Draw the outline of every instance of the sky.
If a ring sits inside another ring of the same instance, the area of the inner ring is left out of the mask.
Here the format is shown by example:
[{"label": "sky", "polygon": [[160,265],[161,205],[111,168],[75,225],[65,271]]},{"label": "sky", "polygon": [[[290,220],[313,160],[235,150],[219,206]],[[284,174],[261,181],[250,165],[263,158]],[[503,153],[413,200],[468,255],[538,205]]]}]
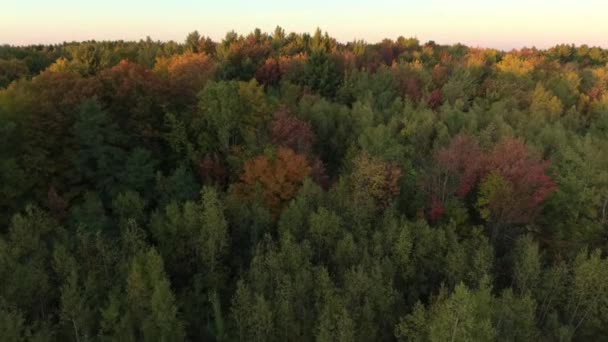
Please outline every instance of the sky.
[{"label": "sky", "polygon": [[585,44],[608,48],[608,0],[399,0],[309,0],[305,1],[287,0],[162,0],[3,0],[0,12],[0,44],[22,45],[42,43],[59,43],[64,41],[101,40],[140,40],[149,36],[155,40],[170,40],[183,41],[188,33],[195,30],[216,40],[221,40],[230,29],[244,35],[257,27],[271,33],[278,24],[288,32],[312,32],[319,27],[342,42],[360,39],[373,43],[385,38],[416,37],[423,42],[430,40],[443,44],[462,43],[471,46],[488,47],[508,50],[513,48],[530,47],[546,48],[561,43]]}]

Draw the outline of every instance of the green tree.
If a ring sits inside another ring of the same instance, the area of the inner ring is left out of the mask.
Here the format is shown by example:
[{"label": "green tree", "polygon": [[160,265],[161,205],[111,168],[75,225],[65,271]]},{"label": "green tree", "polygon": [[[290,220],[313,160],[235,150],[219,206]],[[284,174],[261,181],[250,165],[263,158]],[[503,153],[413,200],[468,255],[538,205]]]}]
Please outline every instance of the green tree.
[{"label": "green tree", "polygon": [[[222,264],[222,258],[226,255],[228,244],[228,229],[227,222],[224,216],[222,204],[215,190],[209,187],[205,187],[202,191],[202,214],[201,221],[202,227],[199,239],[201,245],[200,250],[202,260],[209,275],[213,275],[219,272]],[[219,278],[212,282],[216,286],[215,290],[219,290]]]},{"label": "green tree", "polygon": [[120,168],[124,162],[124,150],[121,148],[122,138],[117,126],[111,120],[108,116],[95,101],[87,101],[80,108],[79,117],[72,130],[79,148],[73,159],[74,166],[83,182],[94,185],[95,189],[104,193],[114,190],[117,180]]},{"label": "green tree", "polygon": [[413,341],[420,342],[428,340],[427,311],[422,303],[417,302],[414,307],[411,313],[400,319],[400,321],[395,328],[395,335],[399,341]]},{"label": "green tree", "polygon": [[54,276],[51,265],[53,247],[62,242],[64,234],[63,229],[45,212],[33,206],[28,206],[23,213],[19,213],[13,216],[6,235],[0,237],[0,276],[3,280],[0,284],[0,302],[13,310],[21,313],[28,323],[47,324],[60,297],[59,290],[53,282]]},{"label": "green tree", "polygon": [[[125,312],[120,315],[122,322],[114,326],[109,326],[110,332],[105,336],[109,338],[125,340],[164,341],[178,341],[184,339],[183,325],[177,316],[177,308],[175,304],[175,299],[165,274],[162,258],[153,248],[146,251],[142,251],[135,256],[131,263],[126,281],[126,297],[123,305]],[[110,297],[110,304],[101,312],[105,319],[106,327],[110,317],[117,317],[112,312],[116,310],[118,297]]]},{"label": "green tree", "polygon": [[185,42],[185,46],[186,50],[195,53],[199,52],[199,42],[201,38],[200,34],[196,30],[190,33],[189,33],[187,37]]},{"label": "green tree", "polygon": [[491,321],[491,313],[493,301],[489,286],[486,278],[485,283],[482,282],[480,289],[476,291],[472,291],[462,284],[457,285],[452,294],[444,300],[438,303],[434,308],[431,315],[428,328],[430,341],[452,341],[463,340],[490,341],[494,340],[496,333]]},{"label": "green tree", "polygon": [[608,318],[605,311],[606,303],[608,303],[608,260],[601,257],[601,253],[598,249],[590,253],[583,249],[577,256],[572,265],[572,280],[567,308],[568,326],[572,328],[572,333],[576,336],[586,337],[599,336],[603,330],[604,324]]},{"label": "green tree", "polygon": [[26,341],[29,334],[29,329],[25,324],[25,320],[22,314],[9,309],[5,304],[1,304],[0,309],[0,338],[6,341],[17,342]]},{"label": "green tree", "polygon": [[207,153],[216,152],[229,153],[238,145],[246,145],[248,149],[254,150],[259,149],[259,145],[265,142],[264,129],[271,118],[272,111],[262,87],[254,80],[247,82],[225,81],[209,82],[199,94],[198,112],[191,119],[179,120],[174,115],[168,115],[166,119],[170,130],[166,137],[170,144],[172,149],[189,157],[197,162],[201,160]]},{"label": "green tree", "polygon": [[517,240],[512,253],[513,257],[513,275],[515,287],[517,288],[522,295],[526,293],[535,294],[541,277],[541,259],[538,244],[534,241],[530,235],[524,235]]},{"label": "green tree", "polygon": [[502,292],[501,297],[496,299],[494,324],[497,332],[496,336],[502,339],[512,341],[529,341],[539,338],[539,332],[536,323],[536,303],[530,294],[526,294],[521,297],[514,295],[512,290],[509,288]]},{"label": "green tree", "polygon": [[304,70],[304,76],[305,84],[313,90],[317,92],[324,97],[331,98],[335,97],[342,79],[342,76],[328,53],[319,51],[313,52],[307,61]]}]

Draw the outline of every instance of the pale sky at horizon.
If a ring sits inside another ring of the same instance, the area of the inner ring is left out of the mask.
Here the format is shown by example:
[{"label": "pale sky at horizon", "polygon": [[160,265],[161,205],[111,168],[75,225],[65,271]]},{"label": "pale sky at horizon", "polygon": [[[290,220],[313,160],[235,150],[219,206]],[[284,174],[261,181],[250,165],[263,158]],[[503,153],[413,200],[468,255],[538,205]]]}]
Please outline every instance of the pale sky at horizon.
[{"label": "pale sky at horizon", "polygon": [[441,0],[408,1],[388,0],[350,0],[266,1],[234,0],[230,1],[188,0],[161,1],[151,0],[114,0],[96,1],[74,0],[5,0],[0,13],[0,44],[18,45],[89,40],[138,40],[149,36],[155,40],[170,40],[183,41],[188,32],[196,30],[219,41],[230,29],[244,35],[257,27],[271,33],[278,24],[288,32],[313,32],[317,26],[342,42],[351,41],[356,38],[375,43],[383,38],[416,37],[423,42],[431,40],[444,44],[460,42],[466,45],[506,49],[536,46],[541,49],[561,43],[586,44],[608,48],[608,0],[508,0],[498,1],[462,0],[457,1]]}]

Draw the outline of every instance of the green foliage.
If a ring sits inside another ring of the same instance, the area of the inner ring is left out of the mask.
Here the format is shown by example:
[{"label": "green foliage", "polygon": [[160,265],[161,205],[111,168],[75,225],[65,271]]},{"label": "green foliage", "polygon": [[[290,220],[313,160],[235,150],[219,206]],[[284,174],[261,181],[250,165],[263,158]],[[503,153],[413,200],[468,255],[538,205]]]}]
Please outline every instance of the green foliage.
[{"label": "green foliage", "polygon": [[[202,129],[204,124],[206,127],[206,133],[215,137],[212,141],[217,141],[219,145],[218,148],[227,149],[238,141],[238,131],[242,108],[240,105],[238,93],[238,83],[234,82],[210,82],[199,95],[199,101],[201,112],[200,123],[195,121],[197,128]],[[199,136],[197,140],[200,146],[205,146],[211,142],[203,140],[206,136]]]},{"label": "green foliage", "polygon": [[222,205],[215,190],[211,188],[204,188],[202,194],[202,218],[201,216],[202,230],[201,235],[199,238],[202,244],[201,248],[203,262],[208,272],[213,273],[220,267],[222,257],[228,244],[227,227],[227,223],[224,217]]},{"label": "green foliage", "polygon": [[475,79],[469,70],[463,68],[459,68],[453,72],[453,73],[448,79],[442,89],[442,96],[452,105],[467,106],[470,100],[475,93],[478,81]]},{"label": "green foliage", "polygon": [[417,302],[414,307],[412,312],[400,320],[399,324],[397,326],[396,324],[395,335],[399,341],[424,341],[428,340],[428,335],[426,323],[427,317],[427,313],[424,306],[419,302]]},{"label": "green foliage", "polygon": [[53,283],[50,264],[52,251],[55,245],[61,242],[63,236],[61,229],[53,219],[41,209],[29,206],[24,213],[16,214],[13,218],[5,236],[0,239],[0,275],[3,280],[0,286],[0,302],[23,313],[24,317],[28,317],[30,323],[45,322],[45,308],[50,308],[58,297],[59,290]]},{"label": "green foliage", "polygon": [[527,293],[535,293],[540,281],[541,271],[541,259],[539,253],[539,249],[537,244],[530,235],[526,235],[519,238],[516,243],[513,252],[513,275],[515,286],[522,294]]},{"label": "green foliage", "polygon": [[101,325],[107,327],[104,335],[111,339],[157,341],[180,340],[184,338],[183,326],[177,316],[177,308],[175,304],[175,300],[165,275],[162,259],[154,249],[142,251],[136,255],[130,265],[125,289],[126,297],[120,300],[114,293],[110,298],[110,304],[101,312],[104,319]]},{"label": "green foliage", "polygon": [[[196,143],[201,152],[209,152],[218,149],[223,152],[227,152],[232,147],[239,144],[255,145],[261,138],[259,134],[260,130],[270,119],[270,108],[268,104],[262,87],[258,85],[256,80],[249,82],[239,82],[231,81],[209,82],[199,95],[199,101],[200,117],[193,118],[192,124]],[[183,142],[183,133],[176,131],[172,135],[171,141],[175,150],[180,148],[179,138]],[[177,126],[170,121],[171,125],[177,129],[184,130]]]},{"label": "green foliage", "polygon": [[150,151],[140,148],[136,148],[127,156],[123,166],[124,168],[120,176],[120,184],[126,189],[137,191],[141,193],[145,193],[149,192],[154,181],[156,165],[156,160],[154,160]]},{"label": "green foliage", "polygon": [[26,335],[27,331],[24,325],[24,318],[17,312],[13,312],[9,310],[3,306],[0,310],[0,336],[3,340],[10,341],[18,342],[22,341],[26,341]]},{"label": "green foliage", "polygon": [[316,92],[325,97],[332,98],[336,95],[336,92],[341,82],[341,76],[335,64],[331,59],[329,53],[317,51],[312,53],[307,62],[304,71],[304,81],[306,85]]},{"label": "green foliage", "polygon": [[[398,326],[396,331],[397,337],[413,340],[448,341],[466,340],[483,341],[491,341],[495,339],[496,332],[492,325],[491,316],[494,298],[492,297],[487,278],[483,279],[478,290],[471,290],[462,284],[456,286],[453,293],[449,295],[442,293],[427,311],[418,303],[412,313],[404,318]],[[422,324],[423,320],[426,320],[426,324]]]},{"label": "green foliage", "polygon": [[120,145],[122,143],[120,134],[118,128],[96,102],[92,101],[83,104],[80,109],[79,117],[73,127],[72,132],[76,138],[79,148],[74,157],[74,166],[85,182],[94,184],[96,189],[100,191],[109,192],[113,191],[117,181],[119,170],[124,162],[124,151]]},{"label": "green foliage", "polygon": [[520,297],[514,295],[511,289],[506,289],[497,300],[494,317],[497,334],[501,339],[512,341],[527,341],[534,340],[539,338],[539,332],[536,323],[536,312],[537,306],[532,296],[529,293]]},{"label": "green foliage", "polygon": [[497,173],[492,173],[487,176],[480,186],[477,207],[482,218],[487,221],[494,220],[499,220],[501,206],[499,202],[505,200],[510,200],[512,196],[512,187],[506,180]]}]

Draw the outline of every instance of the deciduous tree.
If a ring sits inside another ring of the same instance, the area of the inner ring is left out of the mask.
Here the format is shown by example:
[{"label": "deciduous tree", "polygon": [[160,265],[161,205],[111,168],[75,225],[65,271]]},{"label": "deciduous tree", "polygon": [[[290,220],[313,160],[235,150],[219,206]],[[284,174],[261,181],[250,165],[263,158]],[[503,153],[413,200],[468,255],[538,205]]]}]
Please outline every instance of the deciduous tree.
[{"label": "deciduous tree", "polygon": [[310,172],[310,167],[305,156],[297,154],[291,149],[279,147],[276,151],[276,154],[271,156],[262,155],[246,162],[244,166],[244,172],[237,187],[237,191],[246,197],[261,195],[268,207],[277,215],[284,204],[293,198]]}]

